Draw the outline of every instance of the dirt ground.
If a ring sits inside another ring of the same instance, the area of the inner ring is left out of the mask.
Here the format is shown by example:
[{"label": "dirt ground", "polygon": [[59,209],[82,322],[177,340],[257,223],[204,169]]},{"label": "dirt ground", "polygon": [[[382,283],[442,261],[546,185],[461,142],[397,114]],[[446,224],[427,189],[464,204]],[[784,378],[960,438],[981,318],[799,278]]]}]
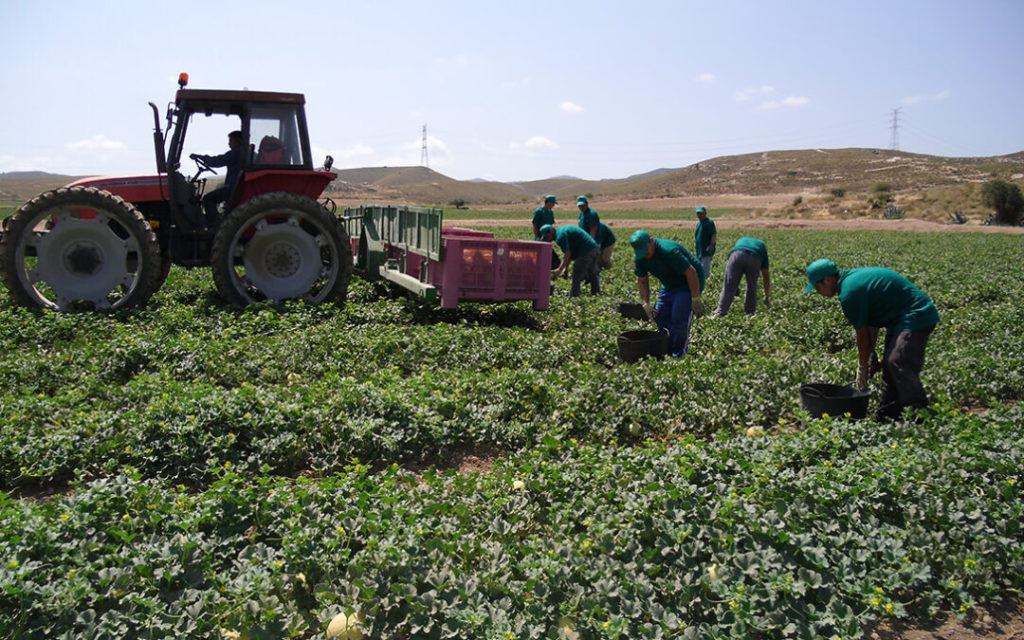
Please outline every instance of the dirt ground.
[{"label": "dirt ground", "polygon": [[[1024,234],[1024,227],[1007,227],[976,225],[950,225],[918,219],[907,219],[891,220],[867,218],[841,219],[818,219],[812,218],[794,219],[767,217],[744,219],[714,219],[716,227],[722,229],[791,229],[857,231],[949,232],[971,232]],[[695,219],[666,220],[615,220],[607,222],[611,228],[650,228],[693,227],[696,223]],[[518,226],[529,227],[532,223],[525,213],[522,219],[506,220],[456,220],[451,223],[461,227],[490,226]]]},{"label": "dirt ground", "polygon": [[933,624],[924,624],[911,621],[885,621],[866,633],[863,638],[873,640],[1024,640],[1024,600],[1018,597],[1004,599],[1003,603],[994,603],[987,607],[979,607],[974,609],[962,620],[952,617]]}]

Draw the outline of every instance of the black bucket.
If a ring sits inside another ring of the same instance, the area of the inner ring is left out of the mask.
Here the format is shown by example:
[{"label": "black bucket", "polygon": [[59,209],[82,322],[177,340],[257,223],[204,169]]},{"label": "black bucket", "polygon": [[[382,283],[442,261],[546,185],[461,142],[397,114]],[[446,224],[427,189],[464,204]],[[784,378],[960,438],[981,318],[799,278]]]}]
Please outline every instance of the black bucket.
[{"label": "black bucket", "polygon": [[857,420],[865,418],[867,413],[868,403],[870,395],[868,391],[862,391],[850,385],[839,385],[823,383],[810,383],[801,385],[800,390],[801,407],[813,417],[820,417],[824,414],[837,417],[842,417],[849,413],[850,418]]},{"label": "black bucket", "polygon": [[628,319],[647,320],[647,316],[641,304],[635,303],[623,303],[617,303],[617,310],[621,317]]},{"label": "black bucket", "polygon": [[634,330],[624,332],[618,335],[617,341],[618,355],[624,361],[630,363],[635,362],[646,356],[663,359],[669,350],[670,338],[667,331]]}]

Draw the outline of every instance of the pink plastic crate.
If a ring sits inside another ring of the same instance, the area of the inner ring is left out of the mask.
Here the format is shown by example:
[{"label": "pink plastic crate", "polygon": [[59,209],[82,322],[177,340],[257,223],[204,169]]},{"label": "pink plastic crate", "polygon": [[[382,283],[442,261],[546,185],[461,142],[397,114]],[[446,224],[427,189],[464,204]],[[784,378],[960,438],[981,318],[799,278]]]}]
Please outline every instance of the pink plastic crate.
[{"label": "pink plastic crate", "polygon": [[493,301],[532,300],[534,309],[541,310],[549,308],[550,290],[551,249],[549,243],[541,242],[458,235],[444,235],[442,239],[443,254],[441,263],[430,261],[431,283],[440,290],[442,308],[454,308],[460,300],[484,300]]}]

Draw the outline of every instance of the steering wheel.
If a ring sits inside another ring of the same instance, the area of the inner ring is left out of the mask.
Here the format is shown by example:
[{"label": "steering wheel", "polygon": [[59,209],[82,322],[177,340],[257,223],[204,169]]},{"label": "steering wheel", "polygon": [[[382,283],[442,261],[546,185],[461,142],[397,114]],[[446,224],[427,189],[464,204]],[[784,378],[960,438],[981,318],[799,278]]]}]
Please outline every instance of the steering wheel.
[{"label": "steering wheel", "polygon": [[202,173],[207,171],[215,175],[217,174],[217,171],[209,165],[207,161],[201,156],[197,154],[191,154],[190,157],[196,164],[199,170],[194,179],[199,177]]}]

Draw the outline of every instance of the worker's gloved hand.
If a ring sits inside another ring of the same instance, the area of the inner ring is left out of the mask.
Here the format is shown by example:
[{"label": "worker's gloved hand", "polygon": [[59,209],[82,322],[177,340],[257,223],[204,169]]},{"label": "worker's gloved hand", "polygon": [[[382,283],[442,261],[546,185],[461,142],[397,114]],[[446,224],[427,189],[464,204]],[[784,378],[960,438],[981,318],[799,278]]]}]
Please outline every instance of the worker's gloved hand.
[{"label": "worker's gloved hand", "polygon": [[868,376],[870,377],[877,373],[877,372],[881,370],[881,364],[877,355],[875,352],[872,352],[869,359],[868,370]]},{"label": "worker's gloved hand", "polygon": [[692,311],[695,317],[700,318],[705,314],[706,310],[703,302],[699,296],[692,299]]},{"label": "worker's gloved hand", "polygon": [[867,389],[869,376],[868,367],[862,365],[858,365],[857,375],[856,380],[856,386],[858,389],[865,390]]},{"label": "worker's gloved hand", "polygon": [[650,321],[654,322],[656,317],[655,310],[650,304],[646,302],[642,304],[643,309],[647,316]]},{"label": "worker's gloved hand", "polygon": [[770,307],[770,297],[766,295],[764,298],[764,303],[765,307]]}]

